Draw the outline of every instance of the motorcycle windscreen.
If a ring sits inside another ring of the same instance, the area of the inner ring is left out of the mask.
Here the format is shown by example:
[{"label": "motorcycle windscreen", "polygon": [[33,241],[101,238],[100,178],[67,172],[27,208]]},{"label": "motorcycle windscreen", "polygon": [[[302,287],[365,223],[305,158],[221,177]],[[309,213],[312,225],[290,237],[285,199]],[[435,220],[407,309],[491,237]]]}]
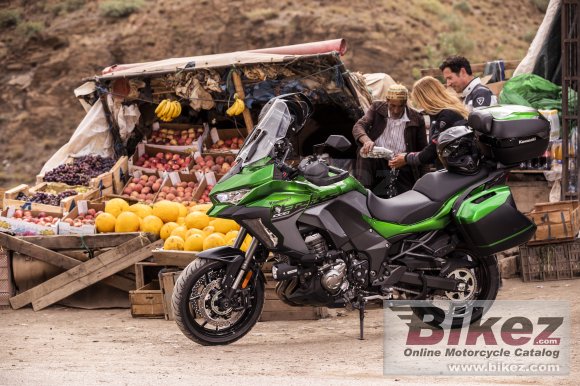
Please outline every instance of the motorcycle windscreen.
[{"label": "motorcycle windscreen", "polygon": [[486,255],[493,254],[523,244],[532,238],[536,230],[535,224],[517,209],[510,190],[508,186],[497,186],[474,195],[464,200],[455,216],[455,220],[469,247],[479,254]]}]

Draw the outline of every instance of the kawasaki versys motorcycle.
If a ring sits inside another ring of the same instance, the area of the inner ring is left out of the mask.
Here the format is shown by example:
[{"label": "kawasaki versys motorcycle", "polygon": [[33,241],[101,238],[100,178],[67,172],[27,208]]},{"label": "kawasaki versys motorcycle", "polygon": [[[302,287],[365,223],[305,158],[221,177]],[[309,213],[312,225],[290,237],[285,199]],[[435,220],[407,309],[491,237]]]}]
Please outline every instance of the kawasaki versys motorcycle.
[{"label": "kawasaki versys motorcycle", "polygon": [[[203,251],[179,276],[174,289],[172,303],[177,324],[186,337],[202,345],[219,345],[232,343],[247,334],[259,319],[263,308],[266,280],[261,268],[267,260],[273,260],[272,273],[278,297],[291,306],[353,307],[360,310],[362,339],[364,311],[366,303],[394,299],[441,299],[464,305],[481,300],[494,301],[500,282],[497,260],[493,254],[528,241],[535,233],[535,225],[517,210],[505,180],[511,166],[544,153],[548,143],[549,125],[535,110],[516,106],[501,106],[472,113],[468,120],[469,133],[475,133],[484,158],[477,168],[462,174],[444,170],[427,174],[419,179],[412,190],[390,199],[382,199],[367,190],[346,171],[330,166],[319,156],[306,157],[295,167],[287,160],[292,153],[292,141],[313,110],[308,98],[300,94],[290,94],[273,99],[263,108],[257,125],[240,150],[235,165],[211,191],[212,207],[207,215],[235,220],[242,226],[232,247],[221,247]],[[323,145],[343,152],[352,145],[343,136],[331,135]],[[434,323],[449,319],[449,311],[442,308],[433,313]],[[240,248],[248,233],[252,238],[245,253]],[[476,309],[470,314],[471,322],[480,318],[483,311]],[[452,312],[461,317],[463,307],[454,307]]]}]

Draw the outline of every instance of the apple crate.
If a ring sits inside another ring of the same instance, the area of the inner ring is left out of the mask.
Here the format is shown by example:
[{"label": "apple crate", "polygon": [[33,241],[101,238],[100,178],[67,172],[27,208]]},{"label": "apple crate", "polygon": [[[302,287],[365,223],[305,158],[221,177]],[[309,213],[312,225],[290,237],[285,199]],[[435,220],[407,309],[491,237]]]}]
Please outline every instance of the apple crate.
[{"label": "apple crate", "polygon": [[[143,173],[137,169],[130,177],[120,193],[115,196],[125,199],[129,199],[149,204],[153,203],[165,182],[163,178],[156,173]],[[155,186],[145,186],[151,184],[150,179],[153,179],[159,185],[155,191]]]},{"label": "apple crate", "polygon": [[204,132],[204,127],[201,125],[196,125],[180,123],[160,123],[159,129],[153,131],[147,141],[148,146],[158,149],[176,152],[187,152],[191,153],[199,150],[198,145],[199,137],[203,138]]},{"label": "apple crate", "polygon": [[54,223],[46,224],[43,225],[32,222],[28,222],[21,218],[22,213],[18,212],[25,212],[21,209],[7,208],[0,213],[0,231],[12,233],[19,236],[52,235],[56,235],[58,231],[58,222],[62,216],[62,212],[50,212],[34,210],[29,211],[33,217],[36,217],[42,213],[46,217],[56,219],[58,220]]},{"label": "apple crate", "polygon": [[68,212],[75,204],[75,196],[70,196],[62,199],[60,205],[56,206],[30,202],[16,199],[16,198],[20,192],[28,196],[34,194],[31,190],[29,186],[25,184],[20,185],[4,192],[3,207],[6,208],[12,207],[41,212],[59,213],[62,218],[63,213]]},{"label": "apple crate", "polygon": [[[198,199],[201,195],[198,196],[198,192],[199,188],[203,182],[203,178],[200,180],[196,174],[176,173],[168,173],[163,181],[163,184],[154,201],[168,200],[171,201],[182,202],[186,205]],[[190,196],[189,200],[186,198]]]},{"label": "apple crate", "polygon": [[239,129],[234,128],[220,129],[212,128],[209,133],[205,141],[205,149],[204,153],[211,154],[237,154],[243,143],[245,136],[243,133],[245,130],[241,128]]},{"label": "apple crate", "polygon": [[221,153],[207,153],[197,154],[194,157],[194,164],[192,168],[193,172],[197,173],[201,172],[205,173],[212,172],[218,177],[219,175],[218,180],[226,173],[230,170],[233,163],[235,159],[235,155],[231,154]]},{"label": "apple crate", "polygon": [[94,218],[92,224],[83,224],[79,226],[75,226],[71,224],[69,220],[74,220],[78,217],[82,207],[83,212],[86,208],[87,214],[89,210],[94,210],[95,212],[104,211],[105,207],[105,203],[92,203],[88,202],[85,204],[79,204],[60,221],[58,225],[58,235],[85,235],[96,234],[96,228],[94,222]]},{"label": "apple crate", "polygon": [[[188,173],[191,169],[193,165],[193,158],[191,153],[185,152],[172,152],[154,148],[148,145],[138,146],[137,150],[131,159],[131,163],[129,169],[131,173],[138,171],[148,174],[158,173],[160,176],[163,172],[168,171],[165,167],[157,166],[159,163],[153,163],[150,159],[163,157],[162,165],[170,164],[172,166],[171,171],[184,171]],[[180,168],[176,161],[175,156],[186,161]]]}]

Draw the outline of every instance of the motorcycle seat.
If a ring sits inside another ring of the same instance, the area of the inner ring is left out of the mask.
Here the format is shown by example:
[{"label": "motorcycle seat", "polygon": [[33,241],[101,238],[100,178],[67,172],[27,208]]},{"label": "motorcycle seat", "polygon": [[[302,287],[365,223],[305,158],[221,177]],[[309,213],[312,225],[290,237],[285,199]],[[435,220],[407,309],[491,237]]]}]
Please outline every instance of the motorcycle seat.
[{"label": "motorcycle seat", "polygon": [[416,223],[434,216],[446,201],[458,193],[488,176],[489,172],[488,168],[482,168],[477,174],[469,176],[452,173],[445,170],[428,173],[419,179],[411,190],[389,199],[381,199],[368,190],[367,203],[370,214],[376,219],[387,222],[407,225]]},{"label": "motorcycle seat", "polygon": [[419,222],[432,216],[439,210],[442,204],[431,200],[423,194],[414,190],[410,190],[399,195],[388,199],[384,199],[376,196],[370,191],[368,191],[367,200],[367,206],[372,217],[378,220],[387,222],[407,225]]},{"label": "motorcycle seat", "polygon": [[420,193],[426,196],[432,201],[437,202],[441,204],[458,193],[488,176],[489,172],[488,168],[482,167],[479,172],[474,175],[463,175],[451,173],[444,169],[425,174],[415,184],[412,190]]}]

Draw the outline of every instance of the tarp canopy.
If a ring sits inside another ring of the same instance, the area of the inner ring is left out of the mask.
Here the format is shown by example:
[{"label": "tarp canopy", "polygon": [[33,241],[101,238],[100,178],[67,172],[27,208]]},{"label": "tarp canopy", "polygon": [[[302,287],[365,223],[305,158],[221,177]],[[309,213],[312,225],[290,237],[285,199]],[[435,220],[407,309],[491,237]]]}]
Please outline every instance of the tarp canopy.
[{"label": "tarp canopy", "polygon": [[531,73],[539,76],[556,84],[561,85],[561,20],[561,0],[551,0],[548,6],[543,20],[531,44],[526,55],[513,73],[514,77],[521,74]]},{"label": "tarp canopy", "polygon": [[335,52],[342,56],[346,51],[346,43],[344,39],[332,40],[287,46],[219,54],[168,59],[150,62],[114,65],[106,68],[102,71],[103,75],[97,77],[97,79],[108,79],[122,77],[132,77],[174,72],[185,69],[194,69],[221,67],[262,63],[280,63],[295,60],[305,56],[330,53]]}]

